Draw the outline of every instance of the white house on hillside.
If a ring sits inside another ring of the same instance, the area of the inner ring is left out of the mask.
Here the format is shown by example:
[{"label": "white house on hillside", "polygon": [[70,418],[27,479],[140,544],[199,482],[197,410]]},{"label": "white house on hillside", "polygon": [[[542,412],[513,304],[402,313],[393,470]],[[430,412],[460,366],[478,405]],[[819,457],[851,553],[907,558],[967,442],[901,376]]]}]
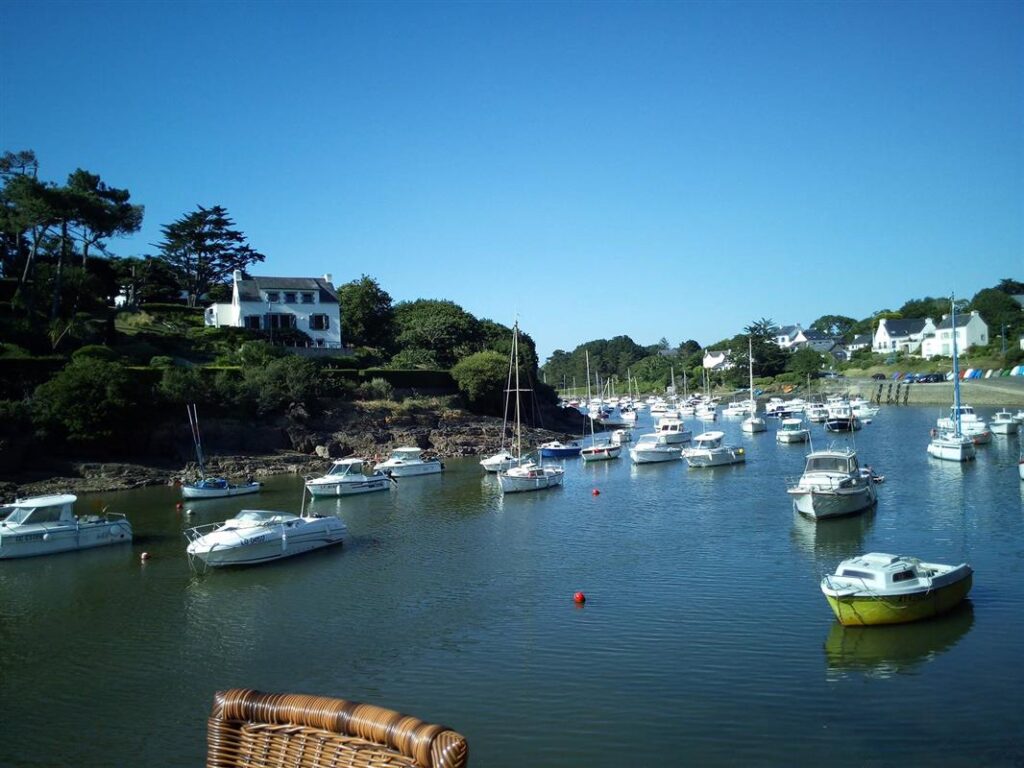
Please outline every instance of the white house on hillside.
[{"label": "white house on hillside", "polygon": [[977,311],[971,311],[970,314],[956,315],[956,330],[952,328],[951,316],[944,315],[942,321],[935,327],[935,331],[924,338],[921,345],[921,356],[927,358],[938,356],[952,356],[952,337],[955,332],[958,351],[965,351],[973,346],[983,346],[989,343],[988,327]]},{"label": "white house on hillside", "polygon": [[340,307],[337,293],[328,274],[321,278],[258,277],[244,280],[241,272],[236,270],[233,277],[232,303],[216,303],[207,307],[204,315],[205,325],[217,327],[239,327],[272,332],[281,329],[298,329],[310,337],[313,346],[325,348],[341,348]]},{"label": "white house on hillside", "polygon": [[872,348],[873,352],[884,354],[894,352],[904,352],[910,354],[916,354],[920,348],[923,339],[926,335],[935,333],[935,326],[931,318],[921,319],[884,319],[879,319],[879,324],[873,337]]},{"label": "white house on hillside", "polygon": [[733,364],[728,359],[728,351],[722,351],[718,352],[711,350],[706,350],[703,359],[703,368],[711,370],[724,370],[732,368]]},{"label": "white house on hillside", "polygon": [[779,327],[776,331],[775,341],[778,346],[783,349],[789,349],[793,347],[802,329],[800,324]]}]

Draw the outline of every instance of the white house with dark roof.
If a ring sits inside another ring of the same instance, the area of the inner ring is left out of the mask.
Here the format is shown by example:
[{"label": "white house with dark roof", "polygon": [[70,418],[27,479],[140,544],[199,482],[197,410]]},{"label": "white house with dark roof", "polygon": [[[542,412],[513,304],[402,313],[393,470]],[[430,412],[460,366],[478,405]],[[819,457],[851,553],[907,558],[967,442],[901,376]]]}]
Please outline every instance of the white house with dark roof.
[{"label": "white house with dark roof", "polygon": [[204,314],[205,325],[215,327],[238,327],[271,332],[286,329],[298,329],[310,337],[312,346],[323,348],[341,348],[340,307],[337,293],[328,273],[321,278],[259,277],[244,279],[241,271],[236,270],[233,276],[232,299],[230,303],[216,303],[207,307]]},{"label": "white house with dark roof", "polygon": [[846,347],[847,351],[851,354],[862,349],[870,348],[872,345],[872,334],[857,334]]},{"label": "white house with dark roof", "polygon": [[889,319],[881,318],[874,334],[872,345],[872,350],[877,353],[883,354],[895,352],[904,352],[910,354],[916,354],[920,348],[923,338],[927,335],[935,332],[935,326],[931,318],[921,319]]},{"label": "white house with dark roof", "polygon": [[958,314],[956,318],[956,328],[952,328],[952,318],[948,315],[944,315],[942,319],[935,327],[934,331],[924,338],[921,345],[921,356],[927,358],[938,356],[952,357],[952,334],[956,333],[956,343],[959,351],[965,351],[973,346],[983,346],[989,343],[988,326],[977,311],[972,311],[968,314]]},{"label": "white house with dark roof", "polygon": [[822,353],[831,351],[837,346],[837,342],[835,338],[821,332],[810,329],[806,330],[800,329],[794,338],[789,348],[795,350],[808,347],[818,352]]},{"label": "white house with dark roof", "polygon": [[703,357],[703,368],[711,370],[724,370],[732,368],[733,364],[729,359],[729,351],[720,351],[706,350]]},{"label": "white house with dark roof", "polygon": [[775,341],[778,346],[783,349],[789,349],[793,347],[802,329],[800,324],[779,327],[776,331]]}]

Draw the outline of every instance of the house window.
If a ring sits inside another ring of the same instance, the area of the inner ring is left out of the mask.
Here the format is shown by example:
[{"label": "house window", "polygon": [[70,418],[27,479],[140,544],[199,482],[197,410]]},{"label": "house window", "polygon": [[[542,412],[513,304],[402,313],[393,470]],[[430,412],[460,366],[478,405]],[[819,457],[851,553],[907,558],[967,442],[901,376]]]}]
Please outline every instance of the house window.
[{"label": "house window", "polygon": [[272,292],[268,291],[266,294],[266,300],[269,302],[280,302],[279,292]]},{"label": "house window", "polygon": [[283,299],[284,303],[296,303],[296,292],[286,292],[283,294],[284,298]]},{"label": "house window", "polygon": [[259,330],[261,326],[261,318],[257,315],[248,315],[244,317],[244,328],[252,330]]},{"label": "house window", "polygon": [[315,297],[313,293],[302,293],[301,295],[302,303],[311,304],[315,302]]},{"label": "house window", "polygon": [[296,327],[295,316],[287,313],[268,313],[266,316],[266,328],[276,330],[291,329]]},{"label": "house window", "polygon": [[330,318],[325,314],[311,314],[309,320],[311,330],[328,330]]}]

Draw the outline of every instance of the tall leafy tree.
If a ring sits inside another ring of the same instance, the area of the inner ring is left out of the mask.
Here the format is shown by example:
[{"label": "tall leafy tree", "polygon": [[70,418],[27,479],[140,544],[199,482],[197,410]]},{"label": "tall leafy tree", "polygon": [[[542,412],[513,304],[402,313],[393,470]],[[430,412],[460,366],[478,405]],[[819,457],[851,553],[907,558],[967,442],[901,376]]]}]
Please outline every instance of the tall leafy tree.
[{"label": "tall leafy tree", "polygon": [[386,348],[392,345],[394,338],[394,310],[391,296],[380,286],[376,280],[364,274],[357,280],[351,281],[341,286],[338,292],[341,309],[342,334],[345,341],[354,345],[378,348]]},{"label": "tall leafy tree", "polygon": [[847,337],[851,330],[857,323],[855,319],[847,316],[839,315],[824,315],[813,322],[810,327],[813,330],[835,337]]},{"label": "tall leafy tree", "polygon": [[81,264],[85,266],[93,248],[105,253],[104,240],[111,237],[129,235],[141,229],[144,213],[144,206],[130,203],[130,192],[126,189],[120,189],[108,186],[101,180],[100,176],[78,168],[68,176],[65,192],[72,214],[71,224],[76,238],[80,244]]},{"label": "tall leafy tree", "polygon": [[163,227],[164,240],[158,244],[160,256],[177,275],[188,295],[188,306],[195,306],[200,296],[207,292],[213,284],[223,281],[236,270],[246,270],[251,264],[264,261],[264,255],[250,247],[243,233],[235,228],[235,224],[224,207],[218,205],[210,208],[198,206],[196,210]]},{"label": "tall leafy tree", "polygon": [[481,337],[479,322],[475,317],[453,302],[445,300],[420,299],[415,301],[398,303],[395,308],[396,342],[403,351],[422,350],[429,352],[441,367],[449,368],[458,360],[479,350]]}]

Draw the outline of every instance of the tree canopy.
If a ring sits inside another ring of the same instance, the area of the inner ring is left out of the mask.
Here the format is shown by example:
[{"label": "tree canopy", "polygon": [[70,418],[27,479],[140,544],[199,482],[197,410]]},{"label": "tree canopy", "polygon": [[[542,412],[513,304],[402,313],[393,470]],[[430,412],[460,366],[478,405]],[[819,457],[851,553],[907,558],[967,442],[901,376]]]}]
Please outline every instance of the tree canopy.
[{"label": "tree canopy", "polygon": [[161,257],[176,274],[188,296],[188,306],[195,306],[200,296],[208,292],[213,284],[223,281],[236,270],[244,271],[252,264],[264,261],[264,255],[250,247],[243,233],[235,228],[235,224],[224,207],[217,205],[210,208],[198,206],[196,211],[187,214],[162,228],[164,239],[158,246]]},{"label": "tree canopy", "polygon": [[352,345],[379,348],[387,347],[394,341],[394,310],[390,294],[382,288],[376,280],[364,274],[359,279],[350,281],[339,288],[338,292],[341,309],[341,319],[343,339]]}]

